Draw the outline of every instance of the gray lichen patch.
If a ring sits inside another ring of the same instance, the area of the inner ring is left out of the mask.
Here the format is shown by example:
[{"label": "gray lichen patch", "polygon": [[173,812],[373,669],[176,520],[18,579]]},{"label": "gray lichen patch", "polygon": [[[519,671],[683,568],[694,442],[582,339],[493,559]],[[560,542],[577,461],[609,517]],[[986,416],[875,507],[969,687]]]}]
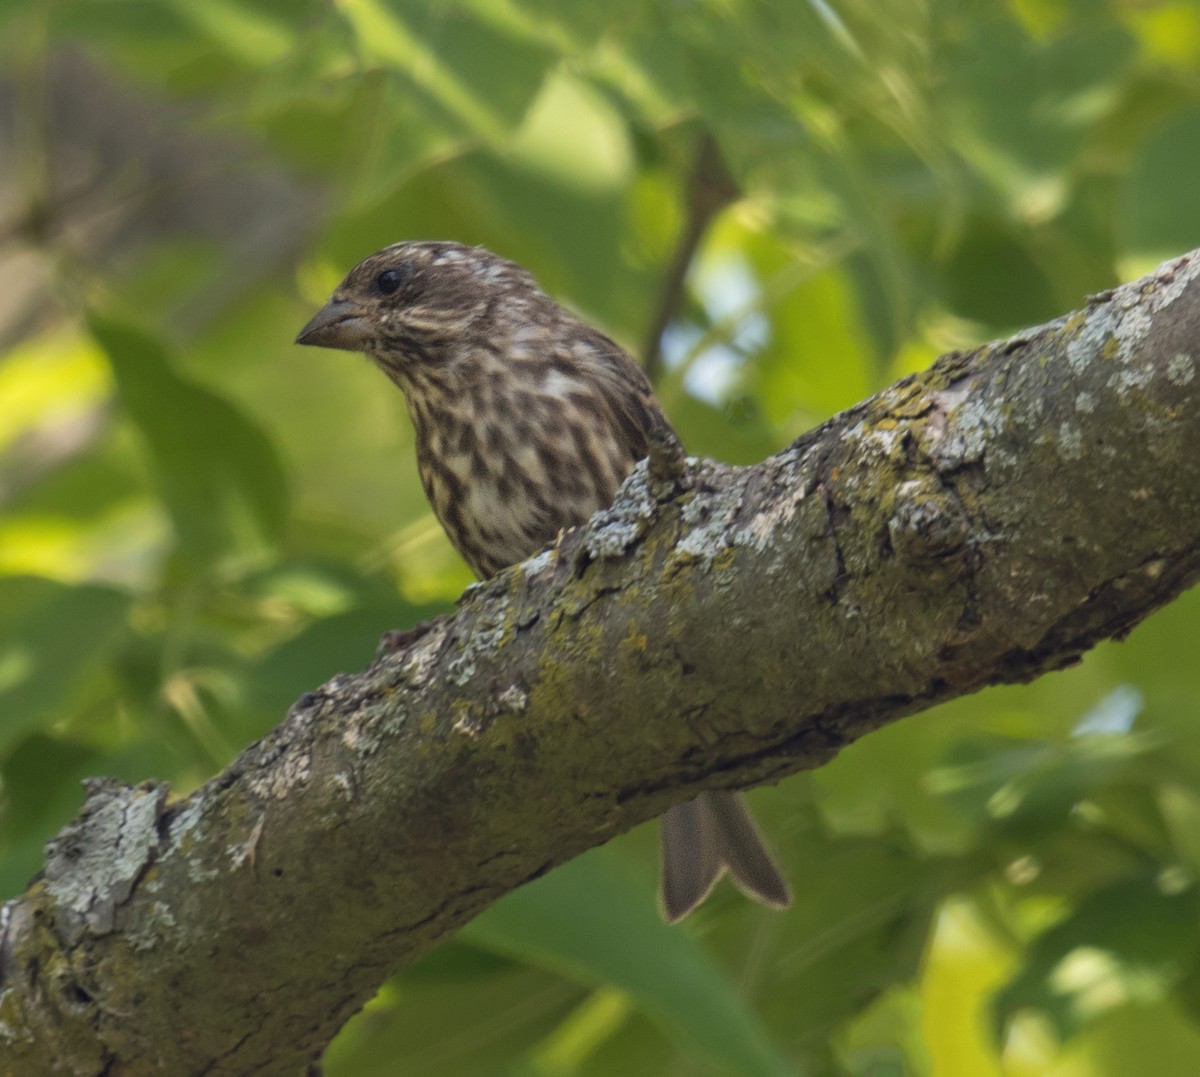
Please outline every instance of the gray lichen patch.
[{"label": "gray lichen patch", "polygon": [[734,537],[735,544],[747,546],[758,551],[765,551],[773,545],[779,530],[791,522],[801,504],[806,498],[807,492],[803,485],[799,485],[786,496],[775,499],[754,515],[746,526],[738,530]]},{"label": "gray lichen patch", "polygon": [[1142,365],[1135,366],[1124,366],[1108,378],[1106,383],[1107,387],[1115,391],[1119,397],[1126,397],[1132,392],[1147,389],[1152,383],[1154,379],[1154,368]]},{"label": "gray lichen patch", "polygon": [[498,591],[489,591],[485,601],[471,607],[474,615],[469,634],[465,639],[457,656],[449,662],[446,668],[446,676],[449,681],[459,687],[466,685],[474,676],[479,661],[492,655],[505,641],[511,633],[510,617],[511,606],[508,594]]},{"label": "gray lichen patch", "polygon": [[126,936],[132,949],[138,952],[146,952],[154,949],[176,936],[179,925],[174,913],[167,903],[160,901],[154,901],[147,904],[144,915],[139,924],[131,927]]},{"label": "gray lichen patch", "polygon": [[690,529],[675,546],[675,556],[686,561],[698,561],[709,565],[728,545],[727,536],[736,516],[740,502],[734,498],[700,503],[692,502],[683,509],[683,519]]},{"label": "gray lichen patch", "polygon": [[256,796],[263,799],[283,799],[290,795],[294,788],[307,782],[311,774],[312,765],[310,749],[306,743],[298,742],[287,747],[269,767],[261,768],[247,778],[247,789]]},{"label": "gray lichen patch", "polygon": [[442,625],[430,632],[407,652],[402,669],[404,681],[415,689],[423,688],[428,681],[443,646],[447,629]]},{"label": "gray lichen patch", "polygon": [[1195,362],[1190,355],[1183,353],[1177,353],[1168,362],[1166,373],[1167,378],[1172,384],[1180,387],[1185,386],[1191,382],[1195,375]]},{"label": "gray lichen patch", "polygon": [[526,711],[528,704],[528,693],[519,684],[512,684],[501,692],[496,698],[501,713],[517,715],[522,714]]},{"label": "gray lichen patch", "polygon": [[[1076,374],[1093,361],[1114,357],[1123,364],[1133,363],[1159,315],[1184,295],[1200,272],[1200,258],[1190,254],[1161,265],[1153,275],[1114,289],[1106,301],[1089,308],[1067,347],[1067,360]],[[1127,384],[1118,380],[1113,386],[1119,390],[1127,388]],[[1106,345],[1109,340],[1115,341],[1115,352],[1110,352]]]},{"label": "gray lichen patch", "polygon": [[968,398],[958,410],[954,418],[952,439],[942,446],[938,462],[940,467],[954,469],[983,462],[990,453],[998,457],[1006,455],[1000,435],[1010,424],[1010,417],[1005,410],[1006,399],[992,396],[985,400],[975,397]]},{"label": "gray lichen patch", "polygon": [[656,502],[649,479],[647,461],[643,460],[634,469],[621,487],[615,502],[611,507],[596,514],[588,524],[585,545],[588,555],[595,560],[621,558],[639,541],[656,515]]},{"label": "gray lichen patch", "polygon": [[534,580],[543,573],[553,568],[558,559],[558,550],[555,546],[536,554],[520,564],[520,570],[528,580]]},{"label": "gray lichen patch", "polygon": [[525,713],[529,704],[528,692],[518,683],[513,683],[475,705],[465,705],[459,708],[459,712],[451,728],[452,732],[472,740],[479,740],[499,718],[520,716]]},{"label": "gray lichen patch", "polygon": [[1080,459],[1083,452],[1083,436],[1079,427],[1065,421],[1059,424],[1057,442],[1060,452],[1065,459],[1072,460]]},{"label": "gray lichen patch", "polygon": [[1117,320],[1112,309],[1107,303],[1095,308],[1085,316],[1072,319],[1064,324],[1064,331],[1070,334],[1065,350],[1067,364],[1074,375],[1082,375],[1093,361],[1105,356],[1104,344],[1115,332]]},{"label": "gray lichen patch", "polygon": [[127,901],[138,879],[152,862],[160,846],[159,821],[169,788],[147,784],[132,788],[112,779],[91,779],[84,783],[88,794],[80,814],[47,844],[45,875],[47,889],[55,903],[55,925],[66,945],[75,946],[86,932],[101,936],[114,930],[118,907]]}]

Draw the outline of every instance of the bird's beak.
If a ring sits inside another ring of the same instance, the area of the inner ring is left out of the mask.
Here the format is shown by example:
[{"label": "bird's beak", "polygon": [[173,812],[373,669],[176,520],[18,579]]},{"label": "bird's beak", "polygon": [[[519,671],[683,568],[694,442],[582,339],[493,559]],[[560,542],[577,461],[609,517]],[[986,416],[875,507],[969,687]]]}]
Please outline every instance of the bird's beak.
[{"label": "bird's beak", "polygon": [[368,321],[363,311],[350,300],[331,299],[307,324],[297,336],[295,343],[353,351],[362,350],[368,335]]}]

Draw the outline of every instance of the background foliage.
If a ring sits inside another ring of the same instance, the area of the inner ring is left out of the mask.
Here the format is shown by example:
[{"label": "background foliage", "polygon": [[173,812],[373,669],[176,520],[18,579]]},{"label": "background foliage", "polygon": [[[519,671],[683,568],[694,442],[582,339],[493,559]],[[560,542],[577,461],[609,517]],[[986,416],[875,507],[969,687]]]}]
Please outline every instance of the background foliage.
[{"label": "background foliage", "polygon": [[[402,398],[364,360],[292,347],[292,337],[354,261],[399,238],[446,237],[487,245],[530,266],[549,290],[643,355],[655,318],[667,323],[655,380],[690,449],[736,462],[759,460],[819,420],[938,355],[1069,310],[1094,292],[1200,243],[1200,9],[1183,0],[622,0],[565,6],[545,0],[53,0],[8,0],[0,12],[0,885],[15,894],[40,864],[42,843],[77,809],[83,775],[168,778],[183,793],[205,780],[326,676],[367,664],[378,634],[448,608],[469,578],[430,517],[416,479]],[[680,931],[659,925],[653,911],[654,833],[645,828],[511,896],[420,965],[394,978],[330,1049],[329,1074],[790,1074],[1193,1075],[1200,1051],[1200,738],[1195,727],[1200,601],[1191,595],[1074,669],[1023,688],[987,692],[872,735],[825,768],[753,797],[797,886],[796,909],[770,915],[724,890]],[[666,285],[689,232],[700,237],[678,295]],[[695,170],[715,147],[729,175]]]}]

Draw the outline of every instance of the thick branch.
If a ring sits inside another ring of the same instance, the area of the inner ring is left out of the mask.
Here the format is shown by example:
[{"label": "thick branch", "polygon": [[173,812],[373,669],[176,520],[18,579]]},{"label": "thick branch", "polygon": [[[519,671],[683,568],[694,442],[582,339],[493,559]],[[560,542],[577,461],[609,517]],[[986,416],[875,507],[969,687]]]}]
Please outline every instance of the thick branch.
[{"label": "thick branch", "polygon": [[25,1074],[297,1072],[387,977],[514,887],[704,789],[749,786],[822,764],[847,743],[886,722],[988,684],[1024,680],[1071,663],[1100,639],[1123,635],[1200,573],[1200,251],[1055,323],[938,363],[830,421],[763,465],[747,468],[675,459],[665,443],[628,481],[616,505],[559,545],[468,593],[458,615],[391,643],[367,672],[336,679],[298,701],[282,725],[196,794],[169,804],[160,788],[94,783],[81,815],[49,847],[45,874],[6,909],[0,1013],[0,1070]]}]

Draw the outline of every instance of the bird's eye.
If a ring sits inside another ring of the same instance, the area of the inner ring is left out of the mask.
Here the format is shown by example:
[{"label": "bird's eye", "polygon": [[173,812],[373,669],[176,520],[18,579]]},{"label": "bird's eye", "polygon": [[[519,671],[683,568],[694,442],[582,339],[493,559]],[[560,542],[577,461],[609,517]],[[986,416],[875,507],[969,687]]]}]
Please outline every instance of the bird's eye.
[{"label": "bird's eye", "polygon": [[375,281],[376,287],[381,294],[390,295],[397,291],[404,282],[408,275],[405,271],[395,268],[388,268],[379,273]]}]

